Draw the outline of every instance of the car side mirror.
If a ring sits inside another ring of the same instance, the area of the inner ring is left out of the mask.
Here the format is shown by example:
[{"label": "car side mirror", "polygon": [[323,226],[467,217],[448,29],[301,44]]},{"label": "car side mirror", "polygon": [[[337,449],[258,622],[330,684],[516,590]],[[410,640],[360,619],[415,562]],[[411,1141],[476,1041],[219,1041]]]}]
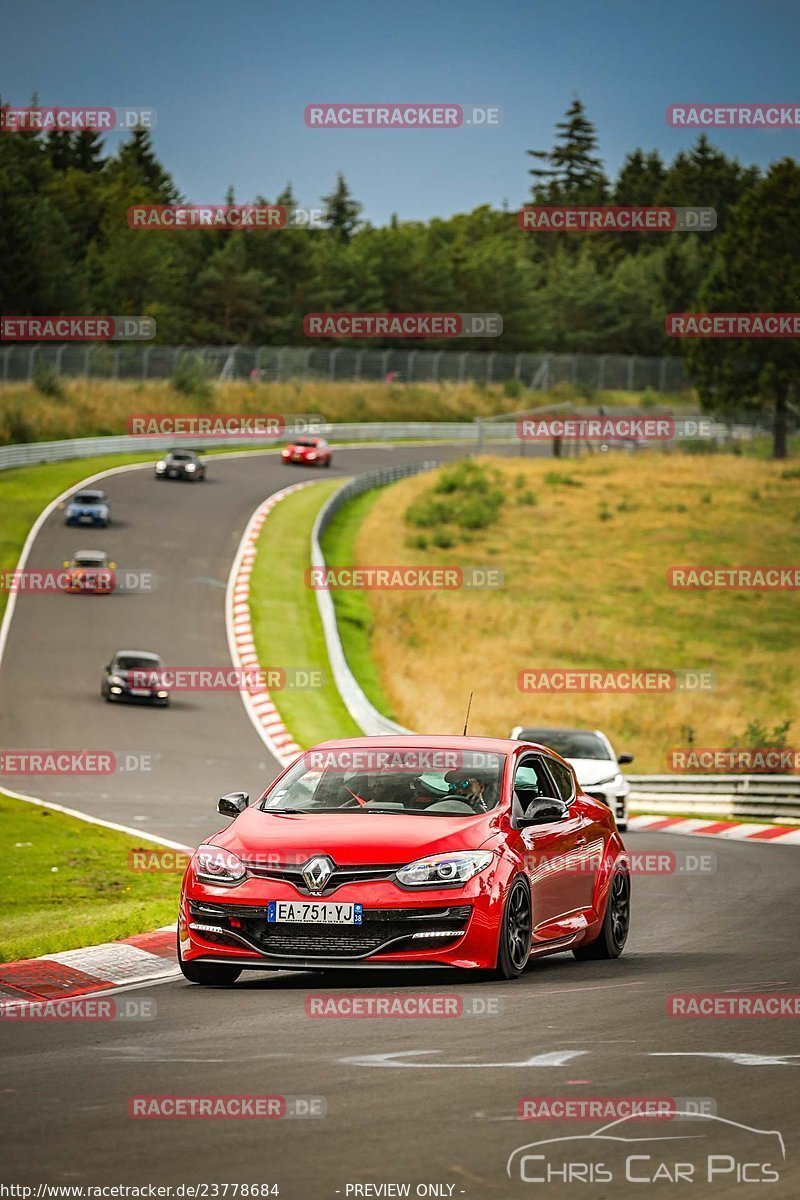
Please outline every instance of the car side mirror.
[{"label": "car side mirror", "polygon": [[631,764],[634,760],[634,755],[630,754],[622,754],[618,756],[617,760],[620,765]]},{"label": "car side mirror", "polygon": [[536,797],[525,809],[522,816],[518,821],[520,827],[548,824],[562,820],[568,815],[568,806],[564,801],[550,797]]},{"label": "car side mirror", "polygon": [[225,816],[236,817],[249,805],[249,795],[244,792],[231,792],[219,798],[217,808],[219,813]]}]

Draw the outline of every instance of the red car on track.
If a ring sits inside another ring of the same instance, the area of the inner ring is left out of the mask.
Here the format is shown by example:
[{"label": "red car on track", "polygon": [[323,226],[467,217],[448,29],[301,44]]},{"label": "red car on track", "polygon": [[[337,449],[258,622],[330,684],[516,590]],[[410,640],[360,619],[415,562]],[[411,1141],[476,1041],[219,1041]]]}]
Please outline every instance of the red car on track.
[{"label": "red car on track", "polygon": [[490,738],[394,736],[326,742],[299,757],[251,807],[244,792],[221,797],[217,810],[235,819],[193,854],[183,879],[178,926],[178,956],[182,972],[189,981],[209,985],[231,984],[243,969],[442,966],[492,970],[506,980],[521,975],[531,957],[569,950],[579,959],[616,958],[625,946],[630,916],[630,866],[609,807],[581,792],[571,767],[557,754],[540,745]]},{"label": "red car on track", "polygon": [[329,444],[323,437],[301,437],[287,444],[282,451],[282,458],[284,462],[316,466],[330,467],[332,459],[332,452]]}]

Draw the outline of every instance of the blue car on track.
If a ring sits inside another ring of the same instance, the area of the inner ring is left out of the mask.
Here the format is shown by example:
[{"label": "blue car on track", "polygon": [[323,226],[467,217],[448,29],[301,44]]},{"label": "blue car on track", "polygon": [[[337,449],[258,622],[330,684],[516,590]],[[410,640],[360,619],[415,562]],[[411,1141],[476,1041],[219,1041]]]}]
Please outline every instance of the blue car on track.
[{"label": "blue car on track", "polygon": [[78,493],[70,499],[66,506],[65,517],[65,524],[69,526],[86,524],[106,528],[110,522],[110,503],[106,494],[99,490],[86,490]]}]

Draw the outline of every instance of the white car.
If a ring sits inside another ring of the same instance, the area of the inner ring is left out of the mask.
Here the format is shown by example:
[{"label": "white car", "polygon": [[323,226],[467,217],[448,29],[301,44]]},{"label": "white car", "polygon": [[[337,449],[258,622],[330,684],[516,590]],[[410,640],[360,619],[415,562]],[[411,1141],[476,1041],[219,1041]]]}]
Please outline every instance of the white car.
[{"label": "white car", "polygon": [[618,830],[625,832],[628,825],[628,797],[631,789],[621,770],[621,766],[633,762],[632,754],[616,754],[607,736],[599,730],[515,726],[509,736],[516,740],[535,742],[553,749],[572,765],[583,791],[607,804],[614,814]]}]

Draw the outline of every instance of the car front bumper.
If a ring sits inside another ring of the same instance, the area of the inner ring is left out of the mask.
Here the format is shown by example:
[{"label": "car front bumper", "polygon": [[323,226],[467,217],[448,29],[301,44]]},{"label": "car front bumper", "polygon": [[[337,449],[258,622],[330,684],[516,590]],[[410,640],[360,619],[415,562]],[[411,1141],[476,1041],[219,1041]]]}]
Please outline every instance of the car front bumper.
[{"label": "car front bumper", "polygon": [[235,888],[200,885],[195,879],[182,893],[178,926],[181,955],[184,961],[222,962],[257,969],[442,966],[488,970],[496,965],[499,930],[505,894],[496,881],[490,886],[478,876],[460,888],[411,891],[385,881],[342,886],[323,899],[343,903],[359,902],[363,907],[362,925],[270,924],[267,920],[267,900],[305,901],[319,897],[300,894],[292,885],[278,880],[266,887],[263,880],[249,879]]}]

